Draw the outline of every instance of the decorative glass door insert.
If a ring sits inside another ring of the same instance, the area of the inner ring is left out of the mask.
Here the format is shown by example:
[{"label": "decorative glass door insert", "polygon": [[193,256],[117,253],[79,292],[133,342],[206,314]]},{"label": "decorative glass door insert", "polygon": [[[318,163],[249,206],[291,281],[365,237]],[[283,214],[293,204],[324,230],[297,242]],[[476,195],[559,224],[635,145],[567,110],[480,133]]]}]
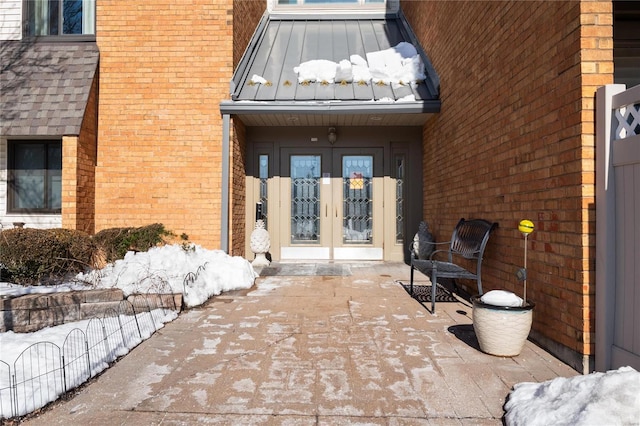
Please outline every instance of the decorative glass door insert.
[{"label": "decorative glass door insert", "polygon": [[373,194],[372,190],[373,180],[373,156],[367,155],[348,155],[342,157],[343,207],[342,227],[343,231],[343,244],[370,244],[373,239]]},{"label": "decorative glass door insert", "polygon": [[325,148],[287,148],[280,152],[283,159],[281,195],[287,210],[281,212],[282,241],[287,241],[280,248],[281,259],[382,259],[382,211],[383,189],[381,173],[382,165],[382,150],[369,148],[366,154],[355,148]]},{"label": "decorative glass door insert", "polygon": [[[265,229],[269,230],[268,225],[268,218],[269,214],[268,209],[268,204],[269,196],[268,192],[269,170],[269,155],[263,154],[259,156],[259,202],[261,203],[262,211],[262,218],[265,225]],[[255,220],[259,219],[257,216]]]},{"label": "decorative glass door insert", "polygon": [[[414,223],[419,214],[414,212],[420,206],[408,207],[407,200],[419,200],[420,186],[407,179],[409,167],[420,168],[420,150],[405,142],[382,144],[374,137],[370,147],[362,140],[350,141],[345,138],[336,146],[313,138],[309,141],[295,139],[278,142],[261,142],[250,145],[252,160],[247,169],[247,195],[245,204],[248,212],[255,210],[257,215],[261,211],[271,237],[271,253],[274,261],[307,260],[327,261],[378,260],[402,261],[406,254],[405,246],[407,222]],[[251,256],[249,241],[255,227],[252,215],[247,222],[245,233],[247,242],[245,252]]]},{"label": "decorative glass door insert", "polygon": [[290,156],[291,186],[291,244],[318,244],[320,241],[320,193],[321,159],[321,155],[294,155]]}]

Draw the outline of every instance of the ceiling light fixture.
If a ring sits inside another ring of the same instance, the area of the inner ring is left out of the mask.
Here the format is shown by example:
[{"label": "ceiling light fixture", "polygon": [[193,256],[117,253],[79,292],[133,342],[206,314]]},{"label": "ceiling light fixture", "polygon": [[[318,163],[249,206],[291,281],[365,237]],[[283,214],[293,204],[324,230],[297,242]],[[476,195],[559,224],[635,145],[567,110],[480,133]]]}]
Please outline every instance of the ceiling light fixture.
[{"label": "ceiling light fixture", "polygon": [[328,130],[328,140],[331,145],[335,144],[337,140],[337,135],[336,128],[334,127],[330,127]]}]

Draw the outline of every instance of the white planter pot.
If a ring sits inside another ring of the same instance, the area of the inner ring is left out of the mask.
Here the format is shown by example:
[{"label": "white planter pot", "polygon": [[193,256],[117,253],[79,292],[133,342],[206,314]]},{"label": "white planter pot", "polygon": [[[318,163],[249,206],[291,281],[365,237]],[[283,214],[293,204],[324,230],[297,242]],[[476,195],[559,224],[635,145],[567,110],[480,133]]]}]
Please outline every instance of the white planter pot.
[{"label": "white planter pot", "polygon": [[515,356],[520,353],[529,334],[532,323],[532,314],[535,304],[529,302],[523,307],[503,307],[486,304],[481,301],[479,296],[473,296],[471,300],[473,304],[473,327],[482,351],[489,354],[499,356]]}]

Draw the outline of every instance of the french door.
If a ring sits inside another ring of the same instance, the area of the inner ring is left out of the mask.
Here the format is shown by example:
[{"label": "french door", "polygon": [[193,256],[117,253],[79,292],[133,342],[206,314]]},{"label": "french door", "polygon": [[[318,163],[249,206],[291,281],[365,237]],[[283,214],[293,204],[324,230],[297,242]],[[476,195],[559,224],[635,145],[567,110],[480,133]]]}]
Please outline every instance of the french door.
[{"label": "french door", "polygon": [[[407,232],[413,235],[421,217],[422,188],[420,177],[422,158],[419,129],[413,134],[405,129],[344,129],[339,147],[313,139],[305,140],[310,131],[306,129],[273,129],[266,127],[255,130],[248,138],[253,141],[247,147],[245,212],[245,254],[248,259],[253,259],[250,243],[251,234],[255,227],[255,219],[262,218],[270,236],[269,254],[274,261],[301,260],[368,260],[405,261]],[[404,141],[392,141],[396,137],[408,138]]]},{"label": "french door", "polygon": [[280,153],[280,207],[278,216],[280,235],[280,258],[285,259],[383,260],[383,210],[384,188],[382,148],[357,149],[353,148],[283,148]]}]

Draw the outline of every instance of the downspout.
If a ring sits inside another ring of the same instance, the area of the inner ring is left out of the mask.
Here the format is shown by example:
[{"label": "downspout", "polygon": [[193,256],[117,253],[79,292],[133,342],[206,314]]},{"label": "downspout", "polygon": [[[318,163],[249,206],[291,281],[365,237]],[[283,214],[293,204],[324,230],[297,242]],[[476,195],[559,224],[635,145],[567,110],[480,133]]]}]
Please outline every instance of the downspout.
[{"label": "downspout", "polygon": [[222,156],[222,179],[221,214],[221,228],[220,249],[226,253],[229,253],[229,189],[230,177],[229,173],[230,167],[230,158],[229,154],[230,150],[230,114],[223,114]]}]

